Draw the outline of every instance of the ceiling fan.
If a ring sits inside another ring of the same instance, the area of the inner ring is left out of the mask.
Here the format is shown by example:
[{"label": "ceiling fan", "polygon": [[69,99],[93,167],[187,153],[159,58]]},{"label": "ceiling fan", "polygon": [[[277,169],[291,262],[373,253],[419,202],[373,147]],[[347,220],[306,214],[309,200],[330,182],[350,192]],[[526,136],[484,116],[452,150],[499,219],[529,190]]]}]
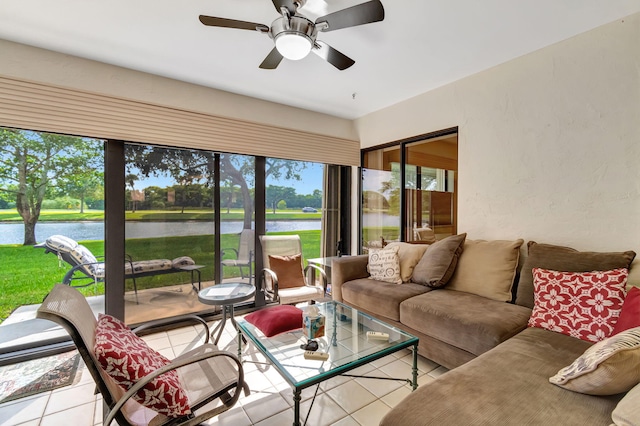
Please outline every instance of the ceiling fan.
[{"label": "ceiling fan", "polygon": [[282,16],[273,21],[270,27],[262,24],[210,16],[200,15],[199,20],[205,25],[210,26],[243,29],[265,33],[274,40],[275,46],[260,65],[261,69],[275,69],[283,59],[298,60],[307,56],[309,52],[313,52],[340,70],[344,70],[353,65],[355,61],[323,42],[317,39],[318,31],[326,32],[380,21],[384,20],[384,9],[382,3],[378,0],[373,0],[338,11],[318,18],[313,22],[297,12],[299,8],[303,7],[307,0],[272,0],[276,9]]}]

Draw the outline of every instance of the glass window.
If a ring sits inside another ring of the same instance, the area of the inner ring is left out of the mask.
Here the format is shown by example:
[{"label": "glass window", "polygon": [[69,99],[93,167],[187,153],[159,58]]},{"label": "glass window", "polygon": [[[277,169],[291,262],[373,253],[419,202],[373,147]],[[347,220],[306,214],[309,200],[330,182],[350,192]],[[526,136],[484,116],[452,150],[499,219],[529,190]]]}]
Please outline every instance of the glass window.
[{"label": "glass window", "polygon": [[367,252],[368,248],[381,247],[392,241],[409,241],[431,243],[457,232],[457,205],[456,194],[457,178],[457,133],[449,133],[435,137],[427,137],[380,148],[363,150],[362,181],[362,239],[363,251]]},{"label": "glass window", "polygon": [[387,242],[400,240],[400,190],[401,186],[400,165],[400,146],[378,149],[364,153],[362,176],[362,234],[363,248],[365,252],[370,248],[383,247]]},{"label": "glass window", "polygon": [[323,177],[324,165],[319,163],[267,158],[266,163],[266,234],[298,234],[302,241],[303,259],[318,258],[321,254],[321,227],[323,196]]},{"label": "glass window", "polygon": [[[12,314],[32,304],[31,318],[35,318],[35,309],[54,283],[61,282],[72,266],[41,249],[35,250],[31,246],[57,234],[76,240],[96,257],[96,264],[103,262],[105,250],[105,190],[125,203],[108,211],[110,218],[124,219],[125,287],[121,294],[119,279],[112,279],[116,284],[106,289],[112,312],[124,312],[126,322],[132,324],[190,313],[214,314],[219,308],[198,303],[197,292],[200,288],[230,281],[255,282],[255,229],[266,229],[267,234],[297,234],[301,237],[304,259],[335,255],[342,235],[342,212],[347,211],[337,190],[330,191],[335,199],[324,200],[325,185],[336,185],[342,175],[340,167],[316,163],[113,141],[0,128],[0,289],[3,293],[0,315],[4,327]],[[105,274],[102,268],[102,275],[87,277],[78,272],[73,276],[97,312],[104,312]],[[28,332],[10,342],[0,342],[0,355],[27,344],[36,347],[46,343],[36,329],[25,328]],[[117,189],[104,180],[106,166],[118,176]],[[115,147],[108,153],[117,152],[124,146],[124,158],[112,155],[105,166],[105,147],[111,144]],[[110,238],[110,252],[120,253],[119,241]],[[265,195],[265,205],[256,206],[256,190]],[[256,164],[265,164],[265,175],[256,176]],[[56,341],[69,340],[61,328]],[[325,211],[332,211],[331,219],[324,223]],[[323,232],[332,234],[331,238],[321,236]],[[258,299],[247,303],[265,303]]]},{"label": "glass window", "polygon": [[406,223],[405,228],[405,241],[418,241],[430,243],[456,233],[455,194],[457,162],[457,135],[447,135],[447,136],[420,141],[406,145],[405,186]]},{"label": "glass window", "polygon": [[202,285],[213,284],[216,266],[214,251],[215,232],[214,221],[214,154],[207,151],[169,148],[147,145],[125,144],[126,165],[125,194],[127,204],[125,234],[125,277],[132,277],[131,270],[135,270],[135,278],[126,279],[124,297],[126,323],[136,323],[209,309],[197,302],[197,291]]},{"label": "glass window", "polygon": [[222,281],[231,282],[243,282],[254,283],[255,267],[255,157],[231,154],[220,154],[220,232],[222,252],[221,266],[222,270]]},{"label": "glass window", "polygon": [[[65,339],[67,335],[61,328],[43,333],[25,326],[34,317],[36,308],[55,283],[61,282],[74,265],[66,255],[57,257],[57,251],[34,245],[45,241],[55,235],[64,236],[65,247],[74,248],[78,242],[100,262],[104,251],[104,141],[95,139],[33,131],[0,128],[0,294],[0,321],[8,339],[0,340],[0,353],[42,344],[52,340]],[[104,286],[101,277],[88,276],[79,271],[73,275],[73,284],[90,299],[95,312],[104,312]]]}]

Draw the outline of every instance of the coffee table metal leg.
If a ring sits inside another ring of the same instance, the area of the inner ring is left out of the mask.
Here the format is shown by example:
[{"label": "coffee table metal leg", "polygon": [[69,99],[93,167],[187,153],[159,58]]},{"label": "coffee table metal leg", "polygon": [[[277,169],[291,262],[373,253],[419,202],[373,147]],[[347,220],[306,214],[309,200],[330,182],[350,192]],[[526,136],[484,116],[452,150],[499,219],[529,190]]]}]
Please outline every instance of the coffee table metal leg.
[{"label": "coffee table metal leg", "polygon": [[417,365],[418,349],[418,345],[417,343],[412,347],[413,355],[412,377],[412,390],[414,390],[418,387],[417,382],[418,370]]},{"label": "coffee table metal leg", "polygon": [[294,419],[293,426],[300,426],[300,410],[301,394],[301,390],[297,388],[294,391],[294,397],[293,395],[294,405]]}]

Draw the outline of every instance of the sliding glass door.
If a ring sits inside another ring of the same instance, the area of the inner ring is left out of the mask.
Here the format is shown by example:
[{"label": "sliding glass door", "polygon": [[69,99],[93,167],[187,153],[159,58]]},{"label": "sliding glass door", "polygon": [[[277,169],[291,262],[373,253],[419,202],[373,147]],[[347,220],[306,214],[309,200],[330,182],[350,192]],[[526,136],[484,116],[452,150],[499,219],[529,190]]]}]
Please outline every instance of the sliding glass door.
[{"label": "sliding glass door", "polygon": [[[52,329],[50,322],[35,319],[35,311],[52,286],[62,281],[75,264],[67,262],[62,254],[77,251],[79,245],[99,260],[104,253],[104,140],[18,129],[0,128],[0,295],[0,359],[20,351],[26,351],[45,342],[57,342],[69,338],[61,328]],[[73,285],[88,298],[95,312],[104,312],[104,284],[101,279],[78,272],[74,277]],[[44,246],[48,239],[56,246]]]},{"label": "sliding glass door", "polygon": [[[16,338],[0,342],[0,355],[63,341],[68,338],[63,331],[50,333],[51,323],[35,320],[35,309],[54,284],[62,281],[73,265],[32,245],[43,242],[52,235],[67,237],[86,247],[101,266],[101,274],[85,278],[80,289],[89,299],[96,313],[105,312],[124,317],[127,323],[133,325],[154,319],[178,316],[186,313],[215,314],[219,308],[198,302],[197,290],[224,282],[247,282],[255,285],[256,269],[261,266],[257,234],[298,234],[302,238],[304,259],[336,255],[340,242],[351,229],[339,225],[349,214],[340,190],[345,168],[318,163],[106,140],[0,128],[2,165],[0,171],[0,287],[2,291],[2,332],[13,322],[22,326],[23,333],[9,333]],[[264,305],[264,299],[258,295],[247,304]]]},{"label": "sliding glass door", "polygon": [[197,290],[213,283],[217,265],[215,259],[215,229],[214,212],[217,204],[214,196],[215,180],[214,168],[215,154],[207,151],[171,148],[149,145],[125,144],[126,167],[124,196],[125,200],[125,293],[124,297],[126,322],[133,323],[203,311],[207,308],[197,302]]},{"label": "sliding glass door", "polygon": [[417,137],[379,147],[368,148],[362,152],[362,230],[362,249],[364,253],[370,248],[381,247],[392,241],[410,241],[430,244],[457,232],[457,173],[458,169],[457,148],[457,129],[449,129],[444,131]]},{"label": "sliding glass door", "polygon": [[399,145],[370,151],[363,154],[362,182],[362,245],[365,253],[370,248],[383,247],[388,242],[400,240],[401,214],[400,210],[401,184],[400,155],[401,151]]}]

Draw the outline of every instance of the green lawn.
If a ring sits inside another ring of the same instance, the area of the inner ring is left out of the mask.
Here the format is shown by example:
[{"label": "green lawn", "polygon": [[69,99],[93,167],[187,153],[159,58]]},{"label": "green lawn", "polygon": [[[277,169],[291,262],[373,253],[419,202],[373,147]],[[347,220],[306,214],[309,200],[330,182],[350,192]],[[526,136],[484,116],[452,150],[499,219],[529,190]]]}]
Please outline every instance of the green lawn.
[{"label": "green lawn", "polygon": [[[60,265],[58,259],[52,254],[45,254],[44,250],[22,245],[0,245],[0,291],[2,295],[0,299],[0,322],[7,318],[13,310],[22,305],[35,304],[40,303],[54,284],[60,282],[70,267],[64,262]],[[212,281],[214,274],[213,238],[209,235],[196,236],[170,237],[126,240],[126,252],[132,256],[134,260],[144,260],[162,258],[172,259],[184,255],[192,257],[197,264],[207,265],[201,271],[203,281]],[[177,273],[137,279],[138,289],[153,288],[190,282],[190,275],[186,273]],[[304,258],[320,257],[320,230],[314,231],[296,231],[302,238]],[[222,248],[237,248],[239,236],[235,234],[222,234],[221,239]],[[103,241],[82,241],[97,257],[104,253]],[[105,289],[101,283],[96,288],[93,284],[80,290],[86,295],[103,294]],[[225,277],[240,276],[238,268],[224,268]],[[127,280],[127,289],[132,290],[132,281]]]},{"label": "green lawn", "polygon": [[[104,221],[104,211],[100,210],[87,210],[82,214],[76,211],[64,210],[42,210],[40,214],[39,220],[44,222],[49,221]],[[0,222],[21,222],[23,221],[16,209],[0,209]]]},{"label": "green lawn", "polygon": [[[209,209],[188,209],[183,213],[179,210],[141,210],[134,213],[127,211],[125,214],[126,220],[139,221],[184,221],[189,220],[210,221],[214,221],[213,212]],[[39,220],[44,222],[51,221],[74,221],[78,220],[91,221],[104,221],[104,211],[88,210],[81,214],[77,211],[65,210],[42,210],[40,214]],[[277,210],[275,214],[271,211],[266,212],[266,220],[306,220],[321,219],[322,212],[312,213],[304,213],[299,210]],[[22,222],[22,219],[15,209],[0,210],[0,222]],[[243,210],[239,209],[232,209],[227,213],[226,209],[221,211],[221,220],[243,220],[244,214]]]}]

